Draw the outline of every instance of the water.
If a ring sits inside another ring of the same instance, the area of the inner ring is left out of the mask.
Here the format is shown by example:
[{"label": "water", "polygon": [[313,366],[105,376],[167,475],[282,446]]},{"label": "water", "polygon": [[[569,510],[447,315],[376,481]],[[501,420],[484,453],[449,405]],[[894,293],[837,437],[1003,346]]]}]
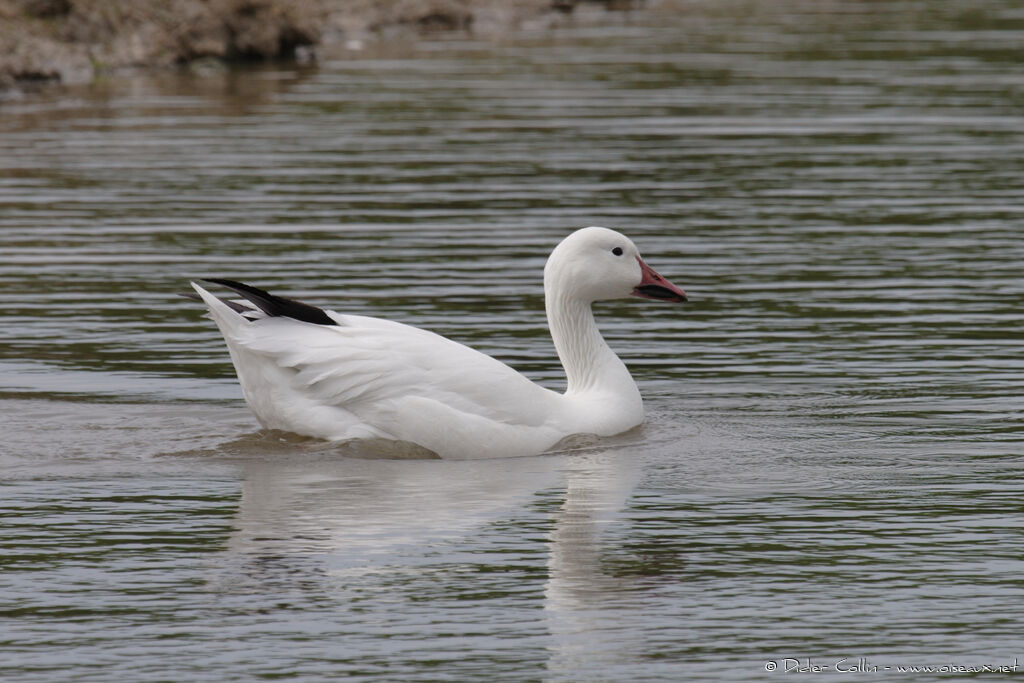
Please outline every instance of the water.
[{"label": "water", "polygon": [[[269,66],[196,78],[172,73],[120,79],[0,103],[0,275],[5,298],[0,340],[0,648],[6,676],[21,681],[192,680],[751,680],[793,667],[895,671],[897,666],[1002,666],[1024,661],[1020,516],[1024,509],[1022,394],[1024,89],[1019,67],[1024,5],[962,2],[686,4],[686,9],[492,43],[458,37],[327,61],[317,70]],[[543,316],[540,271],[549,249],[570,230],[590,223],[620,228],[634,238],[650,263],[692,295],[686,308],[636,300],[599,305],[602,330],[631,367],[644,395],[650,419],[635,432],[561,453],[519,459],[462,462],[381,457],[373,448],[342,447],[261,431],[243,403],[222,342],[195,302],[174,296],[195,276],[231,276],[334,308],[422,325],[496,355],[548,387],[562,384]],[[939,674],[917,672],[900,680],[932,680]]]}]

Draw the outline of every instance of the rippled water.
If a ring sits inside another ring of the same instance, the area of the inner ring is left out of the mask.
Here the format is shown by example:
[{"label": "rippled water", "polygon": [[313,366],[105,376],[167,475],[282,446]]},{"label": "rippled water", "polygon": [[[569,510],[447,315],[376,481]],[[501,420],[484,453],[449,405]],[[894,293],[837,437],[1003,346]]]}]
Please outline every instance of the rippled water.
[{"label": "rippled water", "polygon": [[[1024,79],[1020,71],[1024,8],[1019,2],[685,3],[685,12],[624,15],[615,22],[494,43],[459,38],[328,61],[317,69],[263,68],[196,77],[172,74],[122,79],[0,102],[0,275],[5,300],[0,340],[0,660],[18,681],[329,679],[448,680],[752,680],[796,666],[853,667],[1024,665],[1022,535],[1024,251]],[[577,226],[617,226],[635,239],[650,263],[692,295],[686,308],[636,301],[599,305],[602,328],[641,384],[650,419],[635,432],[566,453],[493,461],[379,459],[373,451],[262,433],[241,400],[223,343],[196,303],[176,296],[194,276],[236,277],[339,310],[389,317],[438,331],[498,356],[552,388],[563,382],[542,317],[541,267],[552,245]]]}]

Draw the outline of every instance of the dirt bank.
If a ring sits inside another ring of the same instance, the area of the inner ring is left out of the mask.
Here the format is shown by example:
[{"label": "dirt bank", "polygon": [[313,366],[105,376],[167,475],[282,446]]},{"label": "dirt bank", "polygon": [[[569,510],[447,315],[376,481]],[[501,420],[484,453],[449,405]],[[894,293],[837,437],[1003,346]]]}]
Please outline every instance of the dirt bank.
[{"label": "dirt bank", "polygon": [[397,32],[470,31],[494,35],[549,16],[551,22],[577,11],[579,4],[602,5],[611,9],[640,6],[644,0],[0,0],[0,89],[31,81],[83,82],[98,75],[131,67],[169,67],[200,59],[232,61],[287,58],[314,59],[317,50],[346,42],[371,40]]}]

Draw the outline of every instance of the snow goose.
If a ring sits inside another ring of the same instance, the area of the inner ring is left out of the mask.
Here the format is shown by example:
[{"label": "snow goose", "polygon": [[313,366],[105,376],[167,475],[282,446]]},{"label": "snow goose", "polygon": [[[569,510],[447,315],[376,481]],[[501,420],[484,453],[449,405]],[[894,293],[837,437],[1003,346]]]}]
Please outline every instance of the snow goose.
[{"label": "snow goose", "polygon": [[686,302],[686,294],[645,263],[631,240],[614,230],[588,226],[569,235],[554,249],[544,268],[545,307],[552,337],[567,377],[567,390],[560,393],[541,387],[498,360],[432,332],[388,320],[334,312],[275,296],[247,284],[221,279],[205,280],[231,289],[243,299],[227,302],[192,283],[225,338],[245,399],[264,427],[332,440],[379,439],[409,442],[448,458],[499,457],[542,453],[572,434],[609,436],[629,430],[643,422],[641,394],[625,365],[609,347],[598,330],[590,305],[596,301],[634,296],[671,302]]}]

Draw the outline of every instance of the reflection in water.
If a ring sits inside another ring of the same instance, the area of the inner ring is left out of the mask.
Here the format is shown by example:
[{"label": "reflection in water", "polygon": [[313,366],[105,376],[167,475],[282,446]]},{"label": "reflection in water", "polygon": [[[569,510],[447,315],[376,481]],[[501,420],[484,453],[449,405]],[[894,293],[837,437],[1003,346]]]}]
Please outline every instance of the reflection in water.
[{"label": "reflection in water", "polygon": [[624,614],[619,608],[624,600],[631,600],[629,578],[615,576],[605,570],[602,561],[604,550],[602,533],[625,508],[640,477],[638,462],[628,453],[613,450],[597,453],[573,464],[567,475],[564,502],[556,514],[550,537],[548,567],[549,576],[544,589],[545,618],[552,640],[548,671],[571,681],[583,668],[620,666],[643,651],[640,633],[621,629]]},{"label": "reflection in water", "polygon": [[[227,594],[275,594],[283,601],[359,600],[386,591],[397,609],[414,611],[421,601],[441,600],[474,588],[462,577],[449,576],[447,565],[458,547],[482,543],[489,529],[508,526],[518,545],[546,548],[546,580],[521,595],[528,601],[543,603],[543,628],[547,631],[548,673],[569,678],[585,664],[621,665],[643,650],[640,633],[625,636],[621,624],[640,599],[630,574],[618,575],[604,567],[605,529],[614,524],[628,504],[640,476],[639,463],[627,453],[615,449],[584,454],[473,462],[360,460],[327,458],[286,462],[280,458],[241,462],[243,476],[240,506],[220,569],[217,589]],[[522,510],[536,501],[552,497],[563,501],[546,524],[550,533],[537,535],[535,525],[522,520]],[[503,571],[499,555],[490,570]]]},{"label": "reflection in water", "polygon": [[535,494],[557,483],[556,461],[550,458],[452,463],[435,460],[423,461],[337,458],[328,454],[321,460],[297,459],[279,451],[272,458],[241,461],[242,493],[235,531],[227,551],[245,566],[251,578],[272,580],[274,576],[260,576],[268,567],[286,563],[285,572],[326,572],[337,579],[386,570],[393,565],[420,561],[434,549],[463,540],[489,524],[506,519],[526,505]]}]

